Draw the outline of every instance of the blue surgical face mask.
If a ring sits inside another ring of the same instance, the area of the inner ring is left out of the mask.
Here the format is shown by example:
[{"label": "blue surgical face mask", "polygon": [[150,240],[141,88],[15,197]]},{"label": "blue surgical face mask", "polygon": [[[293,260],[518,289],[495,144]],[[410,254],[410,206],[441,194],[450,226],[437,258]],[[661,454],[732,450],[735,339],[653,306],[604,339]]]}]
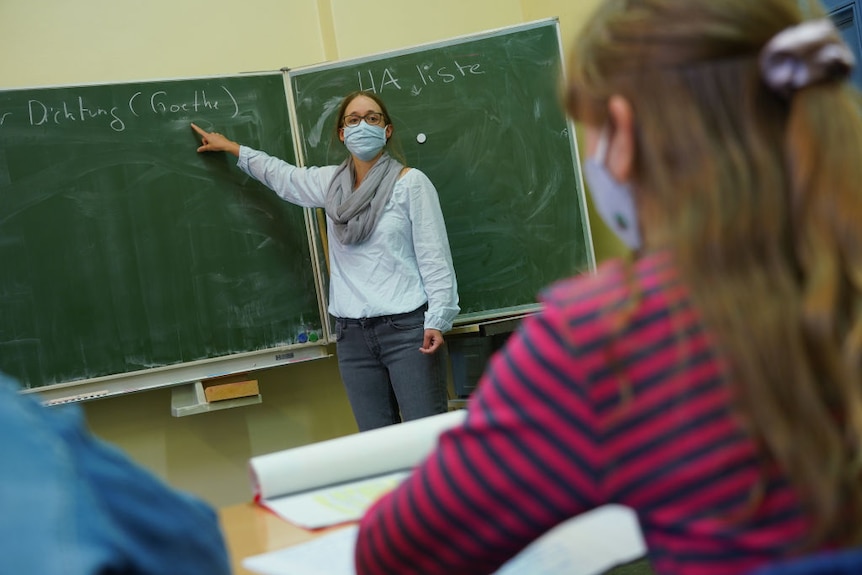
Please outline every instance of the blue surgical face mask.
[{"label": "blue surgical face mask", "polygon": [[344,132],[344,142],[347,148],[354,156],[363,161],[369,161],[375,157],[382,149],[386,143],[386,131],[385,127],[367,124],[363,119],[357,126],[346,126],[343,128]]},{"label": "blue surgical face mask", "polygon": [[595,155],[585,161],[584,173],[589,186],[594,205],[601,218],[622,242],[632,250],[638,250],[641,245],[636,206],[632,189],[629,185],[620,182],[614,178],[605,165],[608,145],[608,130],[604,129],[599,139]]}]

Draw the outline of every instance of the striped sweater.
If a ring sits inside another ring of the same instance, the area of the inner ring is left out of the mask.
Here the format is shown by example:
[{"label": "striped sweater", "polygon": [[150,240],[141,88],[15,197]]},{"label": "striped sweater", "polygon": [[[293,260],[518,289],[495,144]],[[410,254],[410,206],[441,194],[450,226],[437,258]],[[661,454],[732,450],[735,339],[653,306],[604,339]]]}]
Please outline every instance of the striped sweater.
[{"label": "striped sweater", "polygon": [[[764,466],[731,407],[731,393],[724,367],[666,254],[654,254],[641,259],[630,269],[620,262],[607,262],[595,274],[561,282],[545,292],[542,312],[525,320],[503,349],[494,356],[470,402],[465,424],[443,434],[435,451],[400,487],[377,502],[361,522],[356,558],[357,574],[488,574],[550,528],[571,517],[607,503],[624,504],[636,510],[654,568],[661,575],[725,575],[742,573],[793,552],[811,526],[786,478],[772,466]],[[766,492],[757,505],[751,505],[753,489],[765,481]]]}]

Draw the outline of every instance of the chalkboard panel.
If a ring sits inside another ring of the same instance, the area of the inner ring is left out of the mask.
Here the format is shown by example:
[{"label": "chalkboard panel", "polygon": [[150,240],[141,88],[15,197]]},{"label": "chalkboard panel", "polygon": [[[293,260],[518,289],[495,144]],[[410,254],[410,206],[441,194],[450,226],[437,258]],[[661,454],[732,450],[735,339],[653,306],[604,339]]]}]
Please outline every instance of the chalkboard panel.
[{"label": "chalkboard panel", "polygon": [[595,266],[573,134],[560,106],[561,51],[557,21],[548,20],[377,56],[320,65],[288,72],[297,120],[296,127],[301,155],[307,166],[339,163],[345,156],[344,145],[332,137],[338,105],[345,94],[361,89],[375,91],[386,103],[408,164],[424,171],[436,186],[440,197],[456,269],[462,313],[456,324],[536,308],[536,297],[541,288],[558,279]]},{"label": "chalkboard panel", "polygon": [[[321,336],[322,323],[303,210],[284,202],[237,170],[234,159],[223,154],[196,154],[197,139],[188,125],[192,121],[280,157],[294,157],[283,73],[107,85],[0,91],[0,282],[0,369],[19,378],[28,387],[39,387],[301,344]],[[169,371],[162,378],[167,385],[172,377]]]}]

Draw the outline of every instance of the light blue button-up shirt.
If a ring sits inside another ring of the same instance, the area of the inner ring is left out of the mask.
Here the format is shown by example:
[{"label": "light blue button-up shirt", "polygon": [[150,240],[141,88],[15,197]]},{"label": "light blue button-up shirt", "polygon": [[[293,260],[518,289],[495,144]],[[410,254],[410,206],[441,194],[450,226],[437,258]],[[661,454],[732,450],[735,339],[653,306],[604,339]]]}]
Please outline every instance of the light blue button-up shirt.
[{"label": "light blue button-up shirt", "polygon": [[[357,319],[410,312],[428,302],[428,309],[425,314],[425,328],[448,331],[459,311],[456,279],[443,217],[436,190],[425,174],[416,169],[411,169],[399,179],[374,231],[362,244],[342,244],[334,234],[332,221],[327,217],[330,266],[329,313],[336,317]],[[305,207],[324,207],[326,193],[337,166],[300,168],[265,153],[241,145],[238,165],[240,169],[263,183],[287,201]]]}]

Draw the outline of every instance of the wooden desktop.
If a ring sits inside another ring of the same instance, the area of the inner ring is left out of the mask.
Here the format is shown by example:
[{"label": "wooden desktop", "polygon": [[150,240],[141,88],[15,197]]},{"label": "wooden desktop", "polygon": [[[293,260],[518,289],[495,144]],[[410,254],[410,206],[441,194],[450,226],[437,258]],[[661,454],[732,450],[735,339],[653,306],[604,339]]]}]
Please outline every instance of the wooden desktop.
[{"label": "wooden desktop", "polygon": [[[222,508],[219,512],[220,521],[229,551],[233,575],[258,575],[242,567],[242,561],[248,557],[306,542],[325,534],[341,528],[345,525],[316,530],[307,530],[290,523],[254,503],[245,503]],[[615,566],[606,571],[604,575],[654,575],[648,559],[643,558]],[[631,528],[622,522],[620,526],[620,535],[626,535]],[[587,528],[592,529],[594,524]]]},{"label": "wooden desktop", "polygon": [[290,523],[254,503],[249,502],[226,507],[219,510],[219,519],[230,555],[232,571],[235,575],[256,575],[242,567],[242,560],[248,557],[302,543],[341,527],[337,526],[318,530],[307,530]]}]

